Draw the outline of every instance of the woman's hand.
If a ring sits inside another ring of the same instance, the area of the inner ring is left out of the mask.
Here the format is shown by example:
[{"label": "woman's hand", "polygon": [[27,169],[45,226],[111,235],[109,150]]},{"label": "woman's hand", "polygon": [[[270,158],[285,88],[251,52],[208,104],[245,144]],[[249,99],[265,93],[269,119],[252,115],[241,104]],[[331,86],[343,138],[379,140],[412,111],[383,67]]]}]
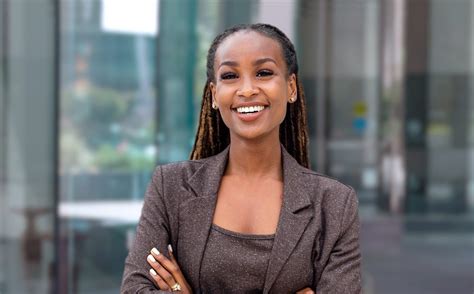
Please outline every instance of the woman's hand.
[{"label": "woman's hand", "polygon": [[306,288],[302,289],[295,293],[298,294],[316,294],[316,292],[315,292],[310,288]]},{"label": "woman's hand", "polygon": [[158,287],[164,291],[176,291],[180,293],[186,293],[184,294],[193,293],[189,285],[185,279],[173,254],[172,250],[171,245],[168,245],[168,251],[170,259],[163,255],[155,247],[150,251],[151,253],[147,258],[148,263],[151,265],[150,274]]}]

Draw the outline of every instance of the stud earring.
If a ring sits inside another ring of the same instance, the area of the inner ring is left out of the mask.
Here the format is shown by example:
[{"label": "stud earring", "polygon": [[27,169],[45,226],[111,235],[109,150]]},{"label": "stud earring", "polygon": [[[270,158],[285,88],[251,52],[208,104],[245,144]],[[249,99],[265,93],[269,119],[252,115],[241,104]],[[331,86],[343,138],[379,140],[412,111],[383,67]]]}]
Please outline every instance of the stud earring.
[{"label": "stud earring", "polygon": [[291,103],[295,102],[296,98],[297,97],[291,97],[289,100],[290,104]]},{"label": "stud earring", "polygon": [[212,108],[216,110],[218,109],[218,106],[217,105],[213,100],[212,104]]}]

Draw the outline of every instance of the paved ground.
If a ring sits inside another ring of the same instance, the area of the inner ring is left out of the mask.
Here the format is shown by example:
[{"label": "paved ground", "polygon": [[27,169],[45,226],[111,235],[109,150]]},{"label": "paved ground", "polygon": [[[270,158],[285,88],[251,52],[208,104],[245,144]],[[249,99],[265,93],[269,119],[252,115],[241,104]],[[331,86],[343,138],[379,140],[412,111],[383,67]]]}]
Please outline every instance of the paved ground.
[{"label": "paved ground", "polygon": [[378,293],[389,294],[395,293],[414,294],[460,293],[474,294],[474,233],[461,233],[441,232],[433,233],[407,232],[403,230],[402,220],[398,218],[376,216],[378,217],[362,217],[361,243],[363,254],[364,282],[364,294]]}]

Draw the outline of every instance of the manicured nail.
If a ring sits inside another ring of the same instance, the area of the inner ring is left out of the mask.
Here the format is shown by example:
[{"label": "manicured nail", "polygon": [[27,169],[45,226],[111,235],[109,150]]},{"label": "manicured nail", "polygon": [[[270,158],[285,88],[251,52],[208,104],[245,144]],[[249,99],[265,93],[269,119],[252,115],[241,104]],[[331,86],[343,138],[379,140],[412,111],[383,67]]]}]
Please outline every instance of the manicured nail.
[{"label": "manicured nail", "polygon": [[154,247],[151,251],[153,254],[158,255],[161,253],[155,248]]},{"label": "manicured nail", "polygon": [[173,250],[172,247],[169,243],[168,248],[169,252],[171,252],[172,254]]},{"label": "manicured nail", "polygon": [[148,257],[147,257],[149,261],[153,262],[153,263],[157,261],[155,259],[152,255],[148,255]]},{"label": "manicured nail", "polygon": [[156,276],[157,274],[155,270],[154,269],[150,269],[150,271],[149,271],[152,276]]}]

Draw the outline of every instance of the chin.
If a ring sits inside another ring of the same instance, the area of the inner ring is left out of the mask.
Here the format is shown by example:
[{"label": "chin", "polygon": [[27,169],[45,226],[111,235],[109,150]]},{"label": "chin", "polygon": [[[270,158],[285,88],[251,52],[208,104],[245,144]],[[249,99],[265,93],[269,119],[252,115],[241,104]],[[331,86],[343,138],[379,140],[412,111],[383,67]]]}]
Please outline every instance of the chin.
[{"label": "chin", "polygon": [[260,135],[262,134],[256,133],[242,132],[244,133],[236,133],[234,137],[238,138],[240,140],[256,140],[264,136]]},{"label": "chin", "polygon": [[[233,132],[235,137],[240,140],[255,141],[266,139],[266,138],[271,137],[272,132],[267,132],[260,130],[240,130],[242,131]],[[278,136],[275,137],[279,138]]]}]

